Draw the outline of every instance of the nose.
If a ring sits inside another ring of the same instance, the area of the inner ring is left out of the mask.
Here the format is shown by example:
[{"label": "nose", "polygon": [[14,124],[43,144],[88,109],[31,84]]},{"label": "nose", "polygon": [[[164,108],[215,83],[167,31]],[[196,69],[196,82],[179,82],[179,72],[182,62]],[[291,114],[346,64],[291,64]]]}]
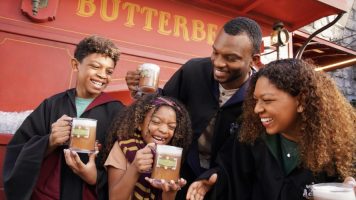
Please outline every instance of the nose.
[{"label": "nose", "polygon": [[105,70],[99,70],[96,75],[100,78],[103,79],[107,78]]},{"label": "nose", "polygon": [[256,101],[256,104],[254,108],[254,112],[257,114],[258,114],[264,111],[264,109],[262,103],[260,101]]},{"label": "nose", "polygon": [[169,129],[167,124],[161,124],[158,129],[160,132],[165,134],[169,132],[168,131]]}]

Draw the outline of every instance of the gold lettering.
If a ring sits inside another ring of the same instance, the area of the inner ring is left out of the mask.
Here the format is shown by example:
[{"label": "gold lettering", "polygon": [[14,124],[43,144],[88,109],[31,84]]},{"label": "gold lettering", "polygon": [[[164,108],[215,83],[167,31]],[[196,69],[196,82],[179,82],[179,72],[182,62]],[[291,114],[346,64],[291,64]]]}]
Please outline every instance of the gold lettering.
[{"label": "gold lettering", "polygon": [[152,18],[153,16],[157,16],[158,14],[158,13],[157,9],[155,9],[147,7],[143,7],[141,10],[142,15],[143,14],[146,13],[145,21],[145,25],[144,25],[143,29],[147,31],[152,31],[153,27],[152,29]]},{"label": "gold lettering", "polygon": [[203,21],[199,20],[192,20],[192,34],[191,39],[194,41],[201,41],[205,39],[206,35],[206,33],[204,29],[204,25]]},{"label": "gold lettering", "polygon": [[137,4],[126,2],[125,2],[123,6],[123,9],[126,9],[127,7],[128,12],[127,16],[127,20],[125,24],[124,25],[128,27],[133,27],[135,25],[134,22],[134,18],[135,12],[139,12],[140,10],[140,6]]},{"label": "gold lettering", "polygon": [[100,10],[101,18],[105,21],[112,21],[117,19],[119,12],[119,10],[120,0],[112,0],[113,5],[112,6],[112,15],[110,16],[109,17],[107,13],[108,5],[108,0],[102,0],[101,7],[101,12]]},{"label": "gold lettering", "polygon": [[217,25],[215,24],[207,24],[207,42],[210,46],[211,45],[214,43],[214,40],[216,36]]},{"label": "gold lettering", "polygon": [[173,36],[178,37],[180,36],[180,27],[182,30],[183,34],[183,38],[185,41],[189,41],[189,37],[187,25],[187,19],[185,17],[177,15],[174,16],[175,21],[174,26],[174,32]]},{"label": "gold lettering", "polygon": [[170,19],[171,15],[170,13],[162,11],[160,11],[159,14],[159,19],[158,30],[157,32],[164,35],[170,35],[172,31],[173,30],[165,30],[165,28],[168,24],[168,19]]},{"label": "gold lettering", "polygon": [[85,17],[89,17],[93,15],[96,9],[96,5],[94,4],[94,0],[79,0],[78,2],[77,13],[75,13],[79,16]]}]

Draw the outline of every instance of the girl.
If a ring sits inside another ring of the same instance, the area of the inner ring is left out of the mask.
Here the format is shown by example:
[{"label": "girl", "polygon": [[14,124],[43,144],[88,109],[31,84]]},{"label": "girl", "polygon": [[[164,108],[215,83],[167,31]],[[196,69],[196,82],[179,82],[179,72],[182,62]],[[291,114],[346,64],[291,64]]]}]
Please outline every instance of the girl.
[{"label": "girl", "polygon": [[148,171],[152,168],[153,160],[152,150],[156,144],[167,144],[184,148],[183,155],[190,143],[191,131],[191,125],[188,113],[181,103],[172,98],[160,96],[156,94],[151,94],[143,97],[121,112],[120,112],[112,129],[110,141],[117,138],[117,142],[115,142],[105,163],[108,171],[109,193],[110,199],[174,199],[177,191],[186,184],[186,180],[180,179],[177,184],[174,181],[158,184],[149,179],[150,175]]}]

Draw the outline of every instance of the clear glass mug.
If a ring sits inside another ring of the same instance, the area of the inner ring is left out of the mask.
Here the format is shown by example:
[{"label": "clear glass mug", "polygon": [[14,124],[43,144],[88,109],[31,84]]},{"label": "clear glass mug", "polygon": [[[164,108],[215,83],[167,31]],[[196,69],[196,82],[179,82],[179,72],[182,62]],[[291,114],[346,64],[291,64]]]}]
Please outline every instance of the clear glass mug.
[{"label": "clear glass mug", "polygon": [[154,162],[152,170],[151,178],[155,181],[161,182],[162,179],[166,181],[170,181],[172,180],[176,182],[179,180],[180,176],[180,171],[182,154],[183,148],[167,145],[163,145],[157,144],[155,151]]},{"label": "clear glass mug", "polygon": [[71,135],[69,145],[69,149],[70,149],[79,153],[93,153],[95,152],[96,130],[97,124],[97,120],[93,119],[85,118],[73,118],[72,122]]},{"label": "clear glass mug", "polygon": [[140,78],[138,88],[138,92],[143,93],[153,93],[156,91],[157,91],[159,79],[160,68],[158,65],[151,63],[145,63],[141,65],[140,65],[139,69],[140,73]]},{"label": "clear glass mug", "polygon": [[316,184],[308,186],[307,187],[309,192],[303,195],[309,199],[318,200],[356,200],[355,193],[353,186],[341,183],[318,183],[320,184]]}]

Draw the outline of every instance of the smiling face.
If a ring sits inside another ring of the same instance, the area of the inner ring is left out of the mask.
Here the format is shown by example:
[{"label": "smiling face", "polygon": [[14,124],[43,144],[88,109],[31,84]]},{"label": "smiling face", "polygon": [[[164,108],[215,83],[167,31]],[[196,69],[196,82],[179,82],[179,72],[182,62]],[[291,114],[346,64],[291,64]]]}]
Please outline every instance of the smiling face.
[{"label": "smiling face", "polygon": [[219,82],[225,89],[235,89],[240,87],[242,83],[248,79],[250,70],[253,65],[253,61],[258,59],[258,55],[253,55],[253,51],[252,44],[248,36],[244,33],[236,35],[230,35],[221,30],[216,39],[213,45],[213,52],[211,58],[214,68],[214,72],[213,72],[215,80]]},{"label": "smiling face", "polygon": [[109,57],[98,53],[94,53],[87,56],[83,59],[81,63],[75,59],[72,60],[72,66],[75,71],[78,71],[76,91],[77,91],[77,96],[83,98],[94,98],[98,96],[107,86],[111,80],[111,76],[114,70],[115,66],[114,61]]},{"label": "smiling face", "polygon": [[254,99],[256,100],[256,104],[254,110],[256,114],[258,114],[264,127],[265,127],[268,134],[272,134],[283,133],[287,138],[291,139],[295,139],[299,134],[298,111],[298,102],[297,97],[294,97],[287,93],[279,89],[273,84],[266,77],[262,76],[257,80],[256,85],[254,92]]},{"label": "smiling face", "polygon": [[141,129],[141,132],[143,139],[146,143],[167,144],[170,142],[174,135],[174,132],[177,125],[176,118],[176,114],[174,110],[170,107],[168,106],[161,106],[154,113],[154,108],[153,108],[147,113],[145,118],[143,124],[140,125]]}]

